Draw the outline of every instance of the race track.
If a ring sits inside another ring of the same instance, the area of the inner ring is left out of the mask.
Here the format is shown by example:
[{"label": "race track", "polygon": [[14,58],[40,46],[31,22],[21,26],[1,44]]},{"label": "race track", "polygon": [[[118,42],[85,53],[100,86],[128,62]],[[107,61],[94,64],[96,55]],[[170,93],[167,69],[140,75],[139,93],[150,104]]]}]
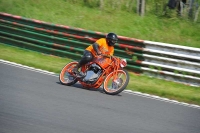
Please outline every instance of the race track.
[{"label": "race track", "polygon": [[132,94],[122,93],[116,96],[112,96],[105,94],[100,91],[82,89],[80,85],[78,84],[69,87],[60,84],[57,76],[34,71],[5,64],[1,62],[0,67],[0,133],[200,133],[200,109],[153,99]]}]

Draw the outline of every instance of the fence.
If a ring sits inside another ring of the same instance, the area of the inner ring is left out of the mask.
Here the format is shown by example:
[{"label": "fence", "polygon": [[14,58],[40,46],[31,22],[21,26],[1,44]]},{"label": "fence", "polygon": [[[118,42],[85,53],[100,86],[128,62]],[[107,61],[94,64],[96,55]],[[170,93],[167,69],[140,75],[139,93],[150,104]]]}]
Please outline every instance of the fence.
[{"label": "fence", "polygon": [[[0,42],[6,44],[15,46],[48,54],[75,59],[80,59],[84,49],[98,39],[105,36],[105,33],[97,32],[61,25],[52,24],[37,20],[33,19],[30,19],[5,13],[0,13]],[[200,86],[200,49],[196,48],[181,46],[170,44],[154,42],[119,36],[119,42],[115,48],[115,55],[127,59],[128,64],[127,69],[136,72],[142,73],[156,77],[183,83],[190,85],[196,86]]]}]

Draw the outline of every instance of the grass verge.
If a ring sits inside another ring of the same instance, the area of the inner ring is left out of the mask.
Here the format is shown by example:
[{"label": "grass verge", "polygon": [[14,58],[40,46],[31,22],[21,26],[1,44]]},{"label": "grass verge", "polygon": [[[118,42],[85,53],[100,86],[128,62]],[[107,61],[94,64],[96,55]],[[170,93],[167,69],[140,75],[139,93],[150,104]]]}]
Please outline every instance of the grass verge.
[{"label": "grass verge", "polygon": [[[152,13],[148,12],[144,17],[140,17],[133,11],[129,12],[121,10],[112,10],[109,4],[108,8],[101,10],[98,8],[91,8],[86,5],[82,4],[78,4],[82,0],[72,0],[75,2],[70,2],[70,0],[58,0],[56,1],[50,0],[0,0],[0,12],[4,12],[29,18],[36,19],[51,23],[64,25],[81,28],[89,30],[102,32],[106,33],[110,32],[114,32],[119,35],[145,40],[169,43],[194,47],[200,48],[199,42],[200,40],[200,33],[199,31],[200,27],[200,23],[195,23],[188,21],[175,17],[169,18],[156,16]],[[155,4],[151,1],[149,1],[147,7],[153,7]],[[131,0],[129,0],[122,0],[127,2]]]},{"label": "grass verge", "polygon": [[[159,96],[179,101],[193,104],[200,105],[200,87],[193,87],[169,81],[148,77],[144,75],[137,76],[136,74],[130,73],[130,81],[128,87],[127,85],[127,89],[141,92]],[[65,64],[71,61],[71,59],[64,58],[58,57],[53,56],[35,52],[18,48],[9,46],[8,45],[0,44],[0,59],[2,59],[33,67],[57,73],[59,73]]]}]

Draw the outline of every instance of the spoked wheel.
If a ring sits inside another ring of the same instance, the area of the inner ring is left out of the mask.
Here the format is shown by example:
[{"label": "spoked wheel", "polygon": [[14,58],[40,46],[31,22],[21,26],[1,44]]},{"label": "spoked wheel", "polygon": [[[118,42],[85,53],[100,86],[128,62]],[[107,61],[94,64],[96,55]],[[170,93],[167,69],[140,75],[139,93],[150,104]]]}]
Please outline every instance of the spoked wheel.
[{"label": "spoked wheel", "polygon": [[[124,90],[127,86],[129,82],[129,75],[127,71],[125,70],[117,70],[117,72],[115,73],[113,72],[108,75],[104,81],[103,89],[106,94],[114,95],[118,94]],[[116,77],[115,75],[116,73]],[[114,78],[115,76],[115,80]]]},{"label": "spoked wheel", "polygon": [[59,76],[60,83],[66,85],[68,85],[69,86],[74,84],[78,81],[77,78],[70,74],[69,72],[71,72],[78,62],[72,62],[70,63],[65,66],[64,67],[61,72]]}]

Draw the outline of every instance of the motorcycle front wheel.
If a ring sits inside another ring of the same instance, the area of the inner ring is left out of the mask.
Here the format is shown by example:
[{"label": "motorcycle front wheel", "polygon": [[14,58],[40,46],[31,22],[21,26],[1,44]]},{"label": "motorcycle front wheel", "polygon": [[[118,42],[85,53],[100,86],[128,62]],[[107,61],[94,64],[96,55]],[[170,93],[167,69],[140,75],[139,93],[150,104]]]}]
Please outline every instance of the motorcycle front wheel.
[{"label": "motorcycle front wheel", "polygon": [[78,81],[77,78],[70,74],[69,72],[73,70],[73,69],[76,65],[78,62],[71,62],[69,63],[63,67],[63,68],[60,73],[59,78],[59,80],[61,84],[69,86],[74,84]]},{"label": "motorcycle front wheel", "polygon": [[[105,79],[103,85],[103,89],[105,93],[111,95],[115,95],[121,93],[127,86],[129,82],[129,75],[127,71],[125,70],[117,70],[117,72],[113,72],[108,75]],[[115,80],[114,78],[115,76]]]}]

